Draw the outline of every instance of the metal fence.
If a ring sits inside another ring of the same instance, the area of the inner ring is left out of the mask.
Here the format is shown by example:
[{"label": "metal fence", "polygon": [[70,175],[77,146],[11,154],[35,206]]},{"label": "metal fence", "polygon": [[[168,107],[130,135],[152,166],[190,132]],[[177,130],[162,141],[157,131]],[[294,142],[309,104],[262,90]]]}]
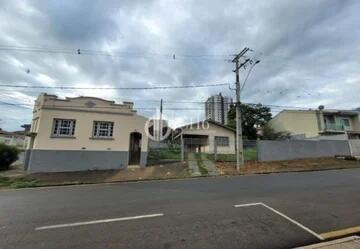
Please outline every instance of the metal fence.
[{"label": "metal fence", "polygon": [[[245,161],[274,161],[313,158],[341,156],[360,156],[360,140],[282,140],[278,141],[260,140],[243,140],[243,153]],[[188,154],[191,153],[199,154],[204,159],[216,162],[236,162],[236,154],[235,149],[228,150],[224,147],[228,146],[222,143],[221,148],[216,144],[212,147],[205,139],[199,138],[185,139],[183,144],[175,143],[164,143],[152,144],[149,149],[148,161],[148,165],[164,164],[166,163],[179,162],[184,160],[188,160]]]},{"label": "metal fence", "polygon": [[[217,144],[217,142],[213,145],[207,144],[209,143],[204,143],[204,140],[201,140],[201,142],[193,140],[187,140],[184,144],[184,158],[186,159],[188,153],[193,152],[193,153],[202,154],[202,158],[206,158],[208,160],[220,162],[236,162],[236,154],[235,145],[233,145],[226,143]],[[257,160],[257,145],[256,140],[246,140],[243,142],[243,146],[244,160],[246,161]]]},{"label": "metal fence", "polygon": [[[237,161],[236,157],[236,153],[235,151],[232,153],[209,153],[208,156],[209,159],[220,162],[235,162]],[[257,151],[256,142],[254,146],[246,146],[244,145],[243,149],[244,161],[253,161],[257,160]]]},{"label": "metal fence", "polygon": [[181,155],[181,148],[180,144],[173,143],[167,142],[165,143],[161,142],[157,142],[151,141],[149,144],[149,151],[147,161],[147,165],[155,165],[179,162],[182,160]]}]

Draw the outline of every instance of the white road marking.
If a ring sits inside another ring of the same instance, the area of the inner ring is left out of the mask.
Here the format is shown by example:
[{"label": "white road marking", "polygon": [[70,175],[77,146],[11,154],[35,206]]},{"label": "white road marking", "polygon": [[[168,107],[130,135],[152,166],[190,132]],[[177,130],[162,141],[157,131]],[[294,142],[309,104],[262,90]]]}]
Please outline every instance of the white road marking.
[{"label": "white road marking", "polygon": [[105,223],[123,221],[132,220],[148,218],[159,217],[164,215],[163,213],[159,213],[157,214],[152,214],[135,216],[127,217],[115,218],[109,219],[97,220],[81,222],[72,223],[64,224],[53,225],[38,227],[34,229],[36,230],[41,230],[52,229],[70,227],[79,226],[95,224],[101,223]]},{"label": "white road marking", "polygon": [[261,205],[263,204],[259,202],[257,203],[252,203],[242,204],[234,205],[234,207],[245,207],[252,206]]},{"label": "white road marking", "polygon": [[262,206],[277,214],[294,224],[298,226],[309,233],[321,240],[324,240],[324,238],[320,235],[300,223],[289,217],[277,210],[261,202],[257,203],[253,203],[243,204],[234,205],[234,207],[244,207],[255,206],[257,205]]}]

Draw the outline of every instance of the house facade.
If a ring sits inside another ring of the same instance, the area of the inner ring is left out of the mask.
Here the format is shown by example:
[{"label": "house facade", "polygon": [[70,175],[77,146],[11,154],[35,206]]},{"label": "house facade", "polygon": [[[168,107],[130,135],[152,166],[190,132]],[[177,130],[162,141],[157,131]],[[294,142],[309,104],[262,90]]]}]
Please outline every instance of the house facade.
[{"label": "house facade", "polygon": [[202,152],[209,153],[230,154],[235,154],[235,145],[236,131],[217,122],[210,120],[205,120],[207,121],[195,123],[184,126],[177,129],[178,133],[177,136],[183,143],[185,152]]},{"label": "house facade", "polygon": [[33,118],[30,132],[31,138],[25,158],[25,168],[30,172],[56,172],[126,168],[129,165],[145,166],[148,149],[148,140],[145,129],[146,118],[137,114],[132,102],[125,102],[121,104],[94,97],[81,97],[61,99],[54,95],[41,94],[34,103]]},{"label": "house facade", "polygon": [[4,143],[4,144],[18,147],[20,149],[26,149],[28,145],[30,138],[25,136],[25,131],[22,131],[8,132],[0,129],[0,143]]},{"label": "house facade", "polygon": [[321,109],[317,110],[284,110],[277,114],[268,124],[277,132],[290,132],[291,136],[295,138],[302,138],[306,139],[308,138],[337,140],[360,139],[360,112],[351,110],[340,110]]}]

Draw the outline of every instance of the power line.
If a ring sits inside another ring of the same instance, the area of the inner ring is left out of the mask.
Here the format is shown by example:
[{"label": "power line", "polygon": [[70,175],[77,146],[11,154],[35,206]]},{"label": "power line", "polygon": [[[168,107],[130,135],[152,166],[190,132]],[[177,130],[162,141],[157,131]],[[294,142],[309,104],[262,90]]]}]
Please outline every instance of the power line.
[{"label": "power line", "polygon": [[[212,60],[226,60],[225,56],[230,56],[225,54],[189,54],[167,53],[150,53],[152,52],[144,53],[120,52],[115,51],[111,53],[109,51],[77,48],[76,49],[72,48],[56,48],[32,46],[18,46],[4,45],[0,45],[0,50],[5,51],[31,52],[48,53],[70,54],[77,55],[95,55],[115,57],[141,58],[152,57],[159,57],[164,59],[175,60],[191,59]],[[215,58],[217,57],[223,57],[221,58]]]},{"label": "power line", "polygon": [[1,101],[0,100],[0,105],[16,106],[17,107],[28,109],[32,109],[29,105],[16,103],[12,103]]},{"label": "power line", "polygon": [[241,88],[240,89],[240,95],[243,90],[245,86],[249,76],[251,72],[252,71],[256,64],[260,62],[258,59],[251,67],[248,72],[245,78]]},{"label": "power line", "polygon": [[[251,103],[243,102],[241,103],[247,105],[251,106],[255,106],[260,105],[264,107],[269,107],[275,109],[279,108],[300,109],[300,110],[307,109],[314,109],[314,107],[304,107],[285,105],[266,104],[260,103]],[[203,104],[206,102],[204,101],[179,101],[163,100],[164,103],[175,104]],[[33,105],[31,104],[13,103],[9,103],[1,101],[0,100],[0,104],[14,105],[31,106]],[[205,110],[202,108],[180,108],[172,107],[167,109],[184,109],[189,110],[187,109],[194,110]],[[140,101],[153,102],[157,104],[159,100],[153,100],[147,99],[149,100],[135,100],[136,101]],[[84,109],[84,106],[75,106],[69,105],[67,106],[60,106],[63,107],[83,107]],[[98,108],[106,108],[104,107],[95,107]],[[125,101],[131,101],[129,100],[122,100]],[[113,108],[115,107],[111,107],[109,108]],[[135,101],[134,100],[130,100],[133,101]],[[108,108],[110,107],[105,107]],[[153,109],[155,108],[150,108]]]},{"label": "power line", "polygon": [[[260,105],[264,107],[269,107],[273,109],[283,108],[294,109],[298,109],[302,110],[307,109],[316,109],[313,107],[305,107],[286,105],[267,104],[265,103],[258,103],[242,102],[242,104],[243,104],[251,106],[256,106]],[[205,100],[192,101],[190,100],[163,100],[165,104],[196,104],[203,105],[205,104]],[[123,99],[117,98],[115,99],[119,102],[127,101],[134,102],[138,101],[139,102],[152,102],[156,104],[156,106],[159,100],[157,99]],[[32,108],[32,104],[14,103],[10,103],[2,101],[0,101],[0,104],[14,105],[31,106]],[[184,109],[199,110],[203,110],[203,108],[181,108],[171,107],[167,109]],[[6,94],[2,96],[8,97],[12,97],[11,95]],[[79,106],[70,106],[73,107],[81,107]],[[220,103],[221,101],[217,102],[216,100],[216,103]]]},{"label": "power line", "polygon": [[[309,107],[301,107],[287,106],[271,105],[261,104],[261,105],[265,107],[281,108],[285,108],[304,109],[312,109]],[[32,104],[14,103],[0,101],[0,105],[4,105],[23,106],[32,107]],[[205,110],[202,108],[184,108],[180,107],[180,108],[175,107],[171,107],[169,108],[164,108],[164,110]],[[47,107],[62,107],[81,108],[89,108],[85,106],[73,105],[47,105]],[[95,106],[90,108],[111,109],[120,109],[117,107],[102,107]],[[156,107],[153,108],[149,107],[135,107],[135,109],[156,109]],[[254,106],[260,104],[251,103],[242,103],[244,104]]]},{"label": "power line", "polygon": [[167,89],[175,89],[196,88],[215,87],[229,85],[229,83],[219,83],[217,84],[190,85],[168,86],[162,86],[140,87],[82,87],[60,86],[50,86],[28,85],[22,85],[4,84],[0,84],[1,88],[5,87],[6,88],[23,88],[44,89],[56,89],[77,90],[146,90]]},{"label": "power line", "polygon": [[[30,107],[25,109],[32,109],[32,105],[31,104],[13,103],[8,102],[0,101],[0,105],[7,105],[19,107]],[[88,109],[90,107],[75,105],[47,105],[44,107],[50,107],[69,108],[86,108]],[[129,109],[124,107],[124,108],[104,106],[105,107],[97,106],[95,106],[90,108],[91,109],[122,109],[126,110]],[[204,109],[196,108],[163,108],[163,110],[202,110]],[[133,109],[138,110],[155,110],[158,108],[154,107],[136,107]]]}]

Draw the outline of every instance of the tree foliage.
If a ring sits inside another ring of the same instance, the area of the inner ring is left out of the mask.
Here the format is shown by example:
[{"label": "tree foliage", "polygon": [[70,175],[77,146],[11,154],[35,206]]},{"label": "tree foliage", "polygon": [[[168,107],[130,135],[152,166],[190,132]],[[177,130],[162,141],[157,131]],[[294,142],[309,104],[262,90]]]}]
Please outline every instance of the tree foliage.
[{"label": "tree foliage", "polygon": [[3,169],[8,169],[10,165],[18,159],[18,154],[21,152],[14,146],[9,146],[5,144],[1,143],[0,144],[0,170]]},{"label": "tree foliage", "polygon": [[[242,121],[243,136],[244,136],[248,139],[257,139],[257,132],[256,127],[261,127],[265,126],[272,117],[271,110],[269,107],[264,106],[261,104],[252,105],[240,104],[240,108]],[[228,115],[228,126],[235,129],[236,127],[236,110],[235,105],[231,105]]]},{"label": "tree foliage", "polygon": [[263,127],[261,139],[266,140],[278,140],[289,139],[290,137],[290,133],[285,131],[279,132],[275,132],[273,128],[272,128],[268,125],[266,125]]}]

